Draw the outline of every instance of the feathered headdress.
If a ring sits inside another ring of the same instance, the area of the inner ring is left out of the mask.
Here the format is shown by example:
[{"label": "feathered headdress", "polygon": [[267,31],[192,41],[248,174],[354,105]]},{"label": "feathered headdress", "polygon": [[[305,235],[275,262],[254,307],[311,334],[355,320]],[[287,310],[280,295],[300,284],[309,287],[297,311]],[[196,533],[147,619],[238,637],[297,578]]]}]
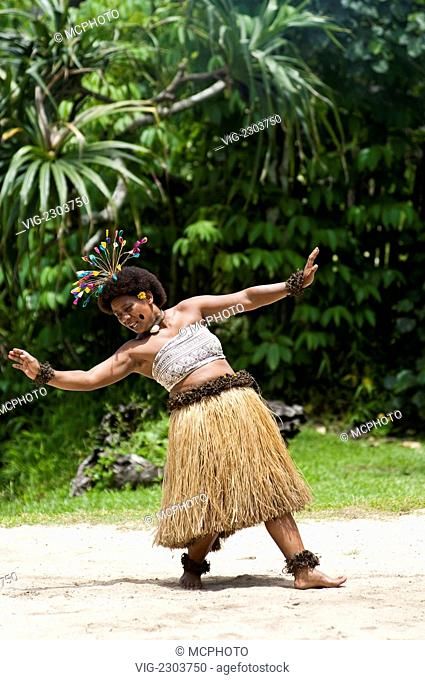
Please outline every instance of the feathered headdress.
[{"label": "feathered headdress", "polygon": [[103,290],[106,283],[111,280],[117,280],[117,272],[120,272],[126,261],[131,258],[135,258],[140,256],[140,246],[147,242],[147,237],[143,237],[142,239],[135,242],[131,250],[122,252],[127,240],[123,239],[123,230],[115,230],[114,238],[112,244],[109,235],[109,230],[106,230],[106,236],[104,241],[94,248],[96,255],[92,254],[81,257],[84,261],[95,264],[96,270],[85,270],[77,271],[78,280],[73,285],[78,287],[73,288],[70,293],[74,295],[73,305],[77,305],[80,298],[86,293],[88,296],[83,303],[83,308],[88,304],[92,296],[98,297]]}]

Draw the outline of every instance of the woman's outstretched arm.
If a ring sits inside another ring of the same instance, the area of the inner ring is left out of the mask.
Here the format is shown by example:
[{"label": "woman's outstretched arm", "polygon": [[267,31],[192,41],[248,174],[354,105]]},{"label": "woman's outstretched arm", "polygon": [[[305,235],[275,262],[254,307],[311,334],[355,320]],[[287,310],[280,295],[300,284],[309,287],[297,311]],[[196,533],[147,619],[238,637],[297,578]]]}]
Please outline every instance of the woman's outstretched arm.
[{"label": "woman's outstretched arm", "polygon": [[[54,376],[47,384],[62,390],[89,391],[107,386],[122,380],[135,370],[135,361],[133,355],[130,351],[131,341],[117,350],[112,356],[87,371],[79,370],[60,371],[55,369]],[[35,378],[40,368],[40,364],[37,359],[24,350],[15,348],[9,352],[8,358],[13,362],[13,367],[24,372],[27,377],[31,379]]]},{"label": "woman's outstretched arm", "polygon": [[[282,299],[289,294],[285,281],[277,283],[254,286],[237,292],[225,295],[211,295],[197,296],[183,301],[175,307],[184,311],[185,307],[192,309],[197,306],[199,312],[202,316],[218,314],[227,309],[240,305],[244,308],[236,311],[246,312],[254,310]],[[304,279],[303,288],[311,284],[318,267],[313,263],[319,252],[319,248],[315,248],[308,258],[304,271]]]}]

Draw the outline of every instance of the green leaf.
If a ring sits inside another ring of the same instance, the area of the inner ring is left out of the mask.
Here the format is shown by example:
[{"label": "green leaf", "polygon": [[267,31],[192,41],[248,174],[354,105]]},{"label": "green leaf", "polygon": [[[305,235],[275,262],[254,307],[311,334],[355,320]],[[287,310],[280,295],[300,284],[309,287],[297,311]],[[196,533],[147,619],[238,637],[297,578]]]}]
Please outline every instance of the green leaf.
[{"label": "green leaf", "polygon": [[37,159],[32,162],[27,169],[24,177],[19,196],[20,201],[24,206],[28,204],[31,196],[35,190],[36,186],[34,179],[36,173],[42,161]]},{"label": "green leaf", "polygon": [[64,205],[67,201],[68,195],[66,181],[66,179],[63,172],[58,165],[57,162],[52,162],[51,167],[52,174],[54,179],[57,191],[59,198],[60,205]]},{"label": "green leaf", "polygon": [[280,345],[279,350],[281,359],[286,363],[290,363],[292,360],[292,351],[287,347]]},{"label": "green leaf", "polygon": [[346,266],[339,263],[338,263],[337,267],[338,271],[338,273],[345,282],[350,283],[351,277],[350,269]]},{"label": "green leaf", "polygon": [[152,195],[149,188],[144,180],[136,176],[127,169],[119,160],[115,159],[108,159],[98,155],[86,158],[84,162],[88,163],[114,169],[117,173],[128,179],[132,180],[132,181],[145,189],[146,193],[150,196]]},{"label": "green leaf", "polygon": [[0,193],[0,204],[8,194],[12,188],[16,176],[21,166],[28,162],[27,156],[32,152],[33,148],[32,146],[24,146],[17,152],[13,156],[11,161],[3,183],[2,189]]},{"label": "green leaf", "polygon": [[46,162],[41,165],[40,172],[39,190],[40,192],[40,209],[42,212],[47,210],[50,204],[50,162]]},{"label": "green leaf", "polygon": [[357,166],[360,171],[365,169],[374,170],[377,166],[382,156],[382,152],[381,147],[377,146],[371,146],[373,147],[362,149],[359,153],[357,159]]},{"label": "green leaf", "polygon": [[200,220],[189,225],[185,229],[185,235],[192,241],[197,241],[209,243],[218,243],[223,239],[219,229],[217,227],[216,222],[209,220]]},{"label": "green leaf", "polygon": [[91,122],[107,116],[128,113],[148,113],[152,114],[156,111],[156,107],[149,105],[142,101],[132,100],[123,100],[125,101],[116,102],[92,107],[82,112],[75,117],[73,124],[77,127],[81,127]]},{"label": "green leaf", "polygon": [[[87,146],[87,150],[97,152],[102,151],[106,151],[110,153],[118,152],[122,150],[126,150],[134,152],[136,155],[141,153],[145,155],[153,155],[149,148],[136,144],[122,141],[118,140],[106,140],[108,141],[91,142]],[[137,157],[134,158],[137,160]]]},{"label": "green leaf", "polygon": [[112,197],[111,193],[99,174],[94,171],[90,168],[85,165],[81,162],[73,161],[70,164],[74,166],[79,172],[81,176],[85,177],[90,180],[91,183],[98,188],[101,193],[110,201]]},{"label": "green leaf", "polygon": [[261,343],[263,344],[258,345],[255,350],[252,356],[252,361],[254,365],[255,365],[261,362],[267,354],[269,345],[265,343]]},{"label": "green leaf", "polygon": [[179,253],[184,257],[188,256],[189,249],[189,240],[186,238],[179,238],[174,244],[172,248],[172,253],[178,255]]},{"label": "green leaf", "polygon": [[404,369],[396,375],[396,379],[394,387],[394,392],[399,393],[404,391],[414,386],[416,382],[416,378],[413,372],[407,369]]},{"label": "green leaf", "polygon": [[337,305],[326,309],[322,317],[322,324],[326,327],[330,322],[332,320],[338,328],[342,317],[351,325],[353,320],[352,316],[348,310],[344,307],[340,305]]},{"label": "green leaf", "polygon": [[267,357],[267,363],[269,367],[272,371],[276,370],[280,362],[280,349],[277,344],[273,344],[269,346]]},{"label": "green leaf", "polygon": [[74,167],[64,161],[56,161],[59,168],[69,179],[71,183],[75,188],[80,198],[87,196],[88,202],[84,204],[88,214],[91,219],[91,209],[90,198],[88,190],[84,181],[80,175],[76,171]]},{"label": "green leaf", "polygon": [[375,326],[376,324],[376,316],[374,311],[370,309],[365,309],[364,311],[364,315],[366,319],[371,326]]}]

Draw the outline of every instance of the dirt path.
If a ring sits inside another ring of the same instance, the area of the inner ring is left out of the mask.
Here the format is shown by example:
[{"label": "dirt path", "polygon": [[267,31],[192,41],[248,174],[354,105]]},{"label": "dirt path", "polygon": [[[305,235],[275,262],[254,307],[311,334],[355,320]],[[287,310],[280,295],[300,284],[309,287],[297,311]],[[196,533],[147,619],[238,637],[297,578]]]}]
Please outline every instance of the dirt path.
[{"label": "dirt path", "polygon": [[0,639],[226,639],[425,639],[425,514],[424,510],[414,514],[356,519],[327,519],[298,521],[305,545],[322,556],[321,568],[332,576],[344,573],[349,577],[345,587],[335,590],[295,591],[291,578],[280,574],[283,564],[278,550],[263,527],[243,530],[226,541],[223,551],[211,555],[211,574],[205,578],[206,590],[190,594],[177,587],[181,552],[151,547],[152,539],[148,532],[107,525],[31,526],[27,525],[12,529],[0,528],[0,576],[15,570],[18,580],[1,588]]}]

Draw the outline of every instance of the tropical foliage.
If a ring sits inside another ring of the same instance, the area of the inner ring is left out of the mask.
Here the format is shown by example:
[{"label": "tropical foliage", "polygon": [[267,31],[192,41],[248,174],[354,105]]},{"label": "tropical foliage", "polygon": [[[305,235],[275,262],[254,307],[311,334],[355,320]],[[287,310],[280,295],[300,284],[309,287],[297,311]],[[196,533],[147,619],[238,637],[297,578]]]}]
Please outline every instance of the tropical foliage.
[{"label": "tropical foliage", "polygon": [[[12,7],[0,0],[0,252],[0,388],[5,399],[28,391],[28,383],[5,361],[9,347],[19,346],[61,368],[87,368],[110,354],[127,336],[94,308],[73,310],[69,291],[80,257],[101,235],[104,228],[117,223],[135,237],[147,233],[150,243],[147,265],[162,278],[171,304],[192,294],[229,292],[257,284],[284,280],[316,245],[320,246],[319,275],[300,301],[287,300],[234,320],[217,329],[233,367],[251,369],[268,395],[303,402],[311,413],[359,421],[399,408],[403,411],[402,428],[416,427],[425,414],[424,299],[425,138],[423,121],[425,52],[423,3],[313,0],[309,3],[237,0],[160,1],[124,0],[117,18],[67,39],[65,31],[106,11],[98,0],[69,4],[62,0],[21,0]],[[36,409],[75,413],[82,403],[92,407],[91,426],[102,407],[102,397],[58,393]],[[140,388],[159,404],[164,403],[157,386],[131,379],[123,386],[108,389],[108,399]],[[28,219],[87,195],[87,204],[27,228]],[[277,113],[282,121],[244,138],[240,130]],[[25,430],[34,411],[9,416],[11,437]],[[214,150],[233,131],[240,137]]]}]

